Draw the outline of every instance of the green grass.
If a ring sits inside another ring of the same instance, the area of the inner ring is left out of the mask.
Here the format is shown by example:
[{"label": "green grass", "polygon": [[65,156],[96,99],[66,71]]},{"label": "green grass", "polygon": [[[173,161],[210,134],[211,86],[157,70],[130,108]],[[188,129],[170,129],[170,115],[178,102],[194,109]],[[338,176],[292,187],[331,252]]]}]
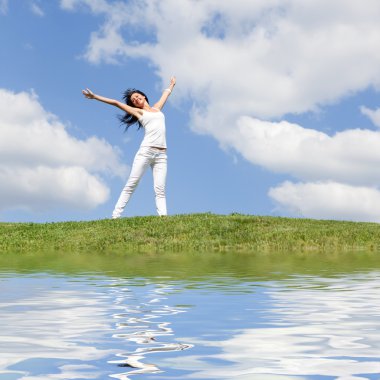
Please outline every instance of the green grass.
[{"label": "green grass", "polygon": [[358,250],[375,251],[380,250],[380,224],[302,219],[254,216],[236,214],[228,215],[218,215],[206,213],[163,217],[154,216],[125,218],[117,220],[103,220],[80,222],[66,222],[41,224],[35,223],[0,223],[0,252],[32,252],[41,251],[92,252],[145,253],[168,252],[261,252],[346,251]]}]

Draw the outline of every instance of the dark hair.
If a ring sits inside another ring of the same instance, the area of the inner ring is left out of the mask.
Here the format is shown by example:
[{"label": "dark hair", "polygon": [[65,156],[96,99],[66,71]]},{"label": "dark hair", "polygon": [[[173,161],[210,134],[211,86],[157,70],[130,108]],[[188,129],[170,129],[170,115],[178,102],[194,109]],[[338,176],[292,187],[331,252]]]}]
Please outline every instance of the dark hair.
[{"label": "dark hair", "polygon": [[[125,131],[127,131],[129,127],[135,124],[136,123],[138,123],[139,127],[138,128],[139,130],[142,126],[137,117],[126,112],[123,116],[119,116],[119,120],[125,125]],[[134,88],[128,88],[123,94],[123,99],[127,105],[132,106],[130,107],[135,107],[131,100],[131,98],[132,94],[137,93],[145,97],[147,102],[149,103],[147,96],[141,91]]]}]

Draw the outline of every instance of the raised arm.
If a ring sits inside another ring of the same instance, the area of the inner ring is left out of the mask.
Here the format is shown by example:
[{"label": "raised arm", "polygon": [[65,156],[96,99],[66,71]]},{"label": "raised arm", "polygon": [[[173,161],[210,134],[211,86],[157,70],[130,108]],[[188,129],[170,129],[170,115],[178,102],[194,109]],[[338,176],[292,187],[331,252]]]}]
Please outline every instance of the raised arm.
[{"label": "raised arm", "polygon": [[173,75],[173,77],[171,77],[169,86],[163,92],[161,97],[157,103],[155,103],[154,108],[161,110],[165,104],[169,96],[173,90],[176,83],[176,79]]},{"label": "raised arm", "polygon": [[126,104],[116,100],[98,95],[93,93],[90,89],[86,88],[86,89],[82,91],[83,95],[87,98],[90,99],[94,99],[113,106],[117,107],[126,112],[138,118],[142,115],[142,110],[138,108],[132,107]]}]

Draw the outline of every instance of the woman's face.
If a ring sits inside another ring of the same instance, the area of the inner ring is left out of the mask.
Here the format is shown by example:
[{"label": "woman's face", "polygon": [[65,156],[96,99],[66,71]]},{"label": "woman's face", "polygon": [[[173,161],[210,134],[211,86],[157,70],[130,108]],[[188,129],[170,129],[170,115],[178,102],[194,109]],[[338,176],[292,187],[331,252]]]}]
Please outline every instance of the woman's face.
[{"label": "woman's face", "polygon": [[146,98],[142,95],[138,93],[133,93],[130,98],[133,105],[138,108],[143,108],[145,101]]}]

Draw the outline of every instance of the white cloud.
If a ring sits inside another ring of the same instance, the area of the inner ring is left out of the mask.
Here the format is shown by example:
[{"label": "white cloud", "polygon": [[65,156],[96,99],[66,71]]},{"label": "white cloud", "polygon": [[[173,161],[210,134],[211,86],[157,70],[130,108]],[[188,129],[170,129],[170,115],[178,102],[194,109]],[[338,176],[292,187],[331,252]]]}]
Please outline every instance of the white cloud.
[{"label": "white cloud", "polygon": [[[336,100],[350,92],[380,84],[380,53],[377,48],[380,42],[380,31],[378,27],[380,4],[375,0],[365,0],[359,3],[354,0],[329,1],[324,0],[304,2],[300,0],[249,2],[242,0],[233,3],[210,0],[200,1],[184,0],[180,2],[173,0],[132,1],[127,4],[120,1],[113,2],[112,6],[105,1],[71,0],[60,2],[65,9],[86,5],[96,14],[104,14],[106,21],[98,31],[93,33],[85,56],[92,62],[113,61],[123,57],[144,57],[153,62],[164,81],[175,72],[182,88],[192,95],[196,105],[206,105],[206,110],[215,111],[215,107],[225,114],[248,114],[260,117],[276,117],[291,112],[303,112]],[[123,36],[123,27],[142,28],[155,34],[151,41],[124,41]],[[214,126],[207,131],[213,131],[218,127]]]},{"label": "white cloud", "polygon": [[353,186],[336,182],[294,183],[287,181],[280,185],[269,190],[269,195],[283,208],[298,216],[321,219],[330,219],[380,222],[380,192],[377,188],[373,188],[361,186]]},{"label": "white cloud", "polygon": [[346,130],[331,136],[317,130],[304,128],[299,125],[283,121],[278,123],[258,120],[248,117],[240,117],[236,123],[236,127],[231,129],[227,137],[228,144],[237,150],[249,161],[272,171],[279,173],[289,174],[296,178],[304,180],[332,180],[363,185],[374,185],[380,182],[380,133],[376,131],[357,129]]},{"label": "white cloud", "polygon": [[[232,128],[237,117],[248,116],[265,119],[318,109],[321,105],[337,101],[342,97],[370,86],[380,86],[380,30],[377,25],[380,14],[380,3],[375,0],[363,0],[360,4],[355,0],[313,0],[306,3],[301,0],[276,0],[253,2],[242,0],[232,2],[184,0],[180,2],[172,0],[131,1],[127,3],[120,1],[108,2],[104,0],[61,0],[61,6],[69,11],[85,6],[95,14],[104,14],[105,23],[92,34],[85,56],[91,63],[116,62],[122,58],[143,57],[153,63],[164,83],[174,73],[178,78],[177,95],[190,96],[194,104],[190,126],[199,132],[209,134],[228,145],[228,130]],[[144,40],[125,41],[123,33],[125,28],[151,33],[152,38],[147,38],[147,33],[143,33]]]},{"label": "white cloud", "polygon": [[[337,102],[344,97],[371,87],[380,88],[380,30],[378,26],[380,3],[376,0],[337,0],[333,2],[326,0],[277,0],[221,2],[217,0],[196,1],[192,0],[144,0],[130,2],[98,0],[61,0],[63,9],[73,10],[83,7],[98,15],[104,15],[105,21],[98,31],[93,31],[84,58],[93,63],[114,63],[126,58],[144,58],[154,65],[159,76],[165,83],[172,73],[178,77],[177,98],[190,98],[193,102],[190,124],[194,131],[212,136],[227,148],[232,147],[253,163],[274,171],[291,175],[302,180],[323,183],[327,181],[356,186],[373,186],[379,179],[379,134],[366,130],[348,130],[329,137],[324,133],[285,122],[271,123],[287,114],[318,110],[325,105]],[[135,40],[129,41],[124,38],[125,27],[136,31]],[[362,107],[362,111],[378,124],[377,112]]]},{"label": "white cloud", "polygon": [[373,110],[364,106],[363,105],[360,109],[363,114],[369,117],[369,118],[373,123],[375,125],[378,127],[380,127],[380,108]]},{"label": "white cloud", "polygon": [[37,97],[34,93],[14,93],[6,90],[0,89],[0,204],[0,209],[23,208],[33,210],[47,210],[57,207],[73,207],[77,209],[91,209],[105,202],[109,195],[109,190],[102,180],[101,175],[112,175],[125,176],[126,167],[120,161],[120,152],[111,146],[107,142],[96,137],[90,137],[85,140],[80,140],[70,135],[64,125],[53,115],[44,110]]},{"label": "white cloud", "polygon": [[342,131],[330,136],[325,133],[283,121],[276,123],[258,120],[248,117],[242,117],[237,121],[236,126],[231,132],[228,138],[229,144],[241,153],[246,159],[255,164],[275,172],[289,175],[304,182],[300,183],[292,183],[288,181],[271,189],[268,194],[279,205],[293,215],[314,218],[380,222],[380,192],[378,188],[380,180],[380,133],[376,131],[355,129]]}]

